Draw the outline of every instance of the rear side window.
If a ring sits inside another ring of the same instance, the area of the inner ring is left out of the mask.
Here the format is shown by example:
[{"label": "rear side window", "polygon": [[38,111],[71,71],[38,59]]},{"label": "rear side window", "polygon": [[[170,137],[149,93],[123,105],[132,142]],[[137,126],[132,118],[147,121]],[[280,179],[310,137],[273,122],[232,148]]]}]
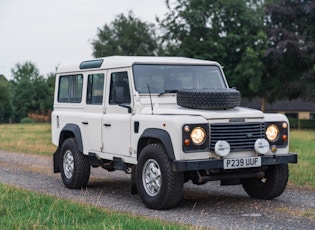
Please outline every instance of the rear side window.
[{"label": "rear side window", "polygon": [[90,74],[92,75],[88,75],[87,92],[86,103],[89,104],[102,104],[103,100],[104,79],[104,74]]},{"label": "rear side window", "polygon": [[73,103],[80,103],[82,99],[83,78],[83,76],[81,75],[67,75],[65,76],[60,76],[59,81],[59,83],[58,102]]}]

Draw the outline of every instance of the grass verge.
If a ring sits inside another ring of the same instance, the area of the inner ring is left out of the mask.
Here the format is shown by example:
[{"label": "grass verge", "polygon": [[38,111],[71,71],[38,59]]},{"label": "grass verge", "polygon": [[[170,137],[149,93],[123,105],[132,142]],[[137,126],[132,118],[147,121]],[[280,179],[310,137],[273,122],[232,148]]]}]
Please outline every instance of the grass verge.
[{"label": "grass verge", "polygon": [[295,185],[300,186],[315,188],[315,157],[314,159],[315,151],[315,130],[292,130],[291,132],[290,147],[290,151],[298,153],[298,163],[289,165],[290,172],[290,176],[289,180],[291,184]]},{"label": "grass verge", "polygon": [[76,203],[62,199],[58,199],[44,195],[39,194],[10,186],[0,184],[0,229],[4,230],[7,229],[34,229],[93,229],[175,229],[193,229],[189,226],[181,225],[172,223],[164,222],[122,213],[114,212],[84,204]]},{"label": "grass verge", "polygon": [[5,150],[16,152],[30,153],[47,155],[51,155],[57,149],[51,142],[51,128],[50,124],[46,123],[42,124],[38,124],[32,123],[34,124],[0,124],[0,149]]}]

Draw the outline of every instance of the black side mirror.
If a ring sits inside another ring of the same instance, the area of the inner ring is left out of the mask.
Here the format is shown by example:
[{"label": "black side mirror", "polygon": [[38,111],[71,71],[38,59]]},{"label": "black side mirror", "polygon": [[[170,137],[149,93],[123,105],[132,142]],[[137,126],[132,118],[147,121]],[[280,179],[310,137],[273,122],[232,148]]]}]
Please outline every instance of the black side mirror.
[{"label": "black side mirror", "polygon": [[124,101],[125,96],[124,93],[124,88],[122,87],[115,87],[114,90],[114,103],[117,104],[122,104]]}]

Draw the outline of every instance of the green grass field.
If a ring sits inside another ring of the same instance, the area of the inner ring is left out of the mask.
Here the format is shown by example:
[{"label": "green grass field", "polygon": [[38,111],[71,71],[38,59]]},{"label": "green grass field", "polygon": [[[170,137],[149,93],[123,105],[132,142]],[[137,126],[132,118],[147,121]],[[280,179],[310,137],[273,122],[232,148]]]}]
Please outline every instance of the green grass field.
[{"label": "green grass field", "polygon": [[16,152],[30,153],[47,155],[51,155],[57,149],[51,142],[51,128],[50,124],[44,123],[46,124],[4,124],[0,125],[0,149],[5,150]]}]

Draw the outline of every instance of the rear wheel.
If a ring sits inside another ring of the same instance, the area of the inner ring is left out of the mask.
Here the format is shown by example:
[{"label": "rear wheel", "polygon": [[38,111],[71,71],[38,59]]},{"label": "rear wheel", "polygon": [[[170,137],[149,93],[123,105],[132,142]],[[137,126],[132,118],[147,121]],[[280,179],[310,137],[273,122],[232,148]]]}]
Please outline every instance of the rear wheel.
[{"label": "rear wheel", "polygon": [[182,173],[176,172],[172,170],[172,162],[169,158],[163,145],[161,144],[150,144],[141,151],[136,169],[136,177],[137,189],[140,196],[143,202],[148,208],[161,210],[162,209],[168,209],[173,207],[177,205],[182,198],[183,188],[183,184],[184,178]]},{"label": "rear wheel", "polygon": [[265,177],[261,179],[254,178],[250,179],[243,180],[242,183],[244,189],[247,193],[250,196],[254,198],[263,199],[272,199],[277,197],[281,195],[285,189],[288,181],[288,165],[286,164],[280,164],[282,165],[277,165],[269,166],[269,167],[265,172]]},{"label": "rear wheel", "polygon": [[63,182],[66,187],[74,189],[77,188],[86,187],[89,179],[90,173],[90,166],[87,157],[80,152],[79,151],[76,142],[74,138],[70,138],[65,140],[61,147],[60,162],[60,169]]}]

